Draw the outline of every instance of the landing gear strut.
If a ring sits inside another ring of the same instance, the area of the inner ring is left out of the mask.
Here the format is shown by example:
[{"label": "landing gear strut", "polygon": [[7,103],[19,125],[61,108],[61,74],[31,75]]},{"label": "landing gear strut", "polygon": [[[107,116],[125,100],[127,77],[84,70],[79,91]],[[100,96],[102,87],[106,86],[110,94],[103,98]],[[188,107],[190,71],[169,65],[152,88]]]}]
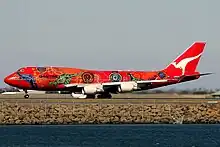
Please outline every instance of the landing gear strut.
[{"label": "landing gear strut", "polygon": [[96,99],[95,98],[97,97],[95,95],[91,94],[87,95],[86,98]]},{"label": "landing gear strut", "polygon": [[25,93],[24,98],[29,98],[29,96],[27,90],[24,90]]}]

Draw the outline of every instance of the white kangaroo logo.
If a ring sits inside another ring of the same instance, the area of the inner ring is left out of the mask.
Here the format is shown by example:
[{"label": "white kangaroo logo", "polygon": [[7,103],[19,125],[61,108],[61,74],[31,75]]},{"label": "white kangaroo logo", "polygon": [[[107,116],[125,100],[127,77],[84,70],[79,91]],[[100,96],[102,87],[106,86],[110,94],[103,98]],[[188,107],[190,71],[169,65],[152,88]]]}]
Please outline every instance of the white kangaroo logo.
[{"label": "white kangaroo logo", "polygon": [[184,58],[186,59],[181,60],[178,64],[175,62],[174,62],[170,64],[174,65],[175,68],[180,68],[182,71],[182,75],[186,74],[185,73],[185,69],[188,63],[196,59],[202,55],[202,53],[200,53],[200,54],[194,57]]}]

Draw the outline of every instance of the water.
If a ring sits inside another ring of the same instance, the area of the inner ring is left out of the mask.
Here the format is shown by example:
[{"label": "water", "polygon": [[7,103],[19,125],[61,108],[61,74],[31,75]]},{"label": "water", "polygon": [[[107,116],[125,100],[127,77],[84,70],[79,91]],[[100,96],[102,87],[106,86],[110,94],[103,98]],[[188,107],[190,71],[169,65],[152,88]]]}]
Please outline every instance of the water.
[{"label": "water", "polygon": [[38,147],[42,146],[61,147],[101,147],[195,147],[220,146],[220,125],[79,125],[65,126],[56,125],[52,126],[0,126],[0,146],[19,146]]}]

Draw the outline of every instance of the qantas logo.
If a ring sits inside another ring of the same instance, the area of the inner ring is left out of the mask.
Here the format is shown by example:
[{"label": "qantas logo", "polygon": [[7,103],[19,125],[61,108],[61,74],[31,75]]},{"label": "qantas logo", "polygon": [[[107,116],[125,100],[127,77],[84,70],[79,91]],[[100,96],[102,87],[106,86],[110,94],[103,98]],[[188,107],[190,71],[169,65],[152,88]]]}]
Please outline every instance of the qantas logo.
[{"label": "qantas logo", "polygon": [[185,73],[185,69],[188,63],[198,58],[203,54],[201,52],[200,54],[194,57],[192,57],[186,58],[182,60],[177,64],[176,62],[170,63],[176,68],[178,68],[182,70],[182,75],[186,74]]}]

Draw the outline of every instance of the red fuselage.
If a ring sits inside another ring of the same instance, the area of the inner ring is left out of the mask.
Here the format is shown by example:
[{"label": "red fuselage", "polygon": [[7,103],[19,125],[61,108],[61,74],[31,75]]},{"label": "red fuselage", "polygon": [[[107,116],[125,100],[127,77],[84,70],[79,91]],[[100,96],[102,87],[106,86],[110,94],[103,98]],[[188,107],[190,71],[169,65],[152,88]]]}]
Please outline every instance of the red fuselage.
[{"label": "red fuselage", "polygon": [[[34,90],[57,91],[66,90],[67,86],[72,84],[71,89],[85,85],[96,85],[91,87],[84,87],[84,91],[89,91],[89,93],[93,93],[90,91],[96,91],[96,89],[100,89],[99,85],[110,88],[107,86],[113,87],[117,84],[125,89],[136,90],[142,90],[155,88],[168,85],[197,79],[203,75],[209,75],[207,74],[201,74],[196,71],[197,66],[203,53],[206,42],[194,42],[194,43],[168,65],[168,66],[161,70],[155,71],[104,71],[81,69],[77,68],[57,67],[26,67],[22,68],[8,76],[3,80],[8,84],[15,87],[26,90]],[[129,81],[137,81],[135,82],[127,82]]]},{"label": "red fuselage", "polygon": [[[122,82],[140,80],[151,80],[170,79],[174,79],[174,77],[169,77],[165,71],[152,71],[148,72],[140,71],[105,71],[87,70],[75,68],[57,67],[24,67],[6,77],[4,80],[7,84],[21,89],[32,90],[43,90],[48,91],[65,90],[64,85],[69,84],[93,84],[97,83],[116,82]],[[146,89],[150,89],[177,83],[180,82],[185,82],[183,81],[177,81],[160,83],[156,83],[144,88]],[[197,79],[199,77],[195,77],[191,80]]]}]

